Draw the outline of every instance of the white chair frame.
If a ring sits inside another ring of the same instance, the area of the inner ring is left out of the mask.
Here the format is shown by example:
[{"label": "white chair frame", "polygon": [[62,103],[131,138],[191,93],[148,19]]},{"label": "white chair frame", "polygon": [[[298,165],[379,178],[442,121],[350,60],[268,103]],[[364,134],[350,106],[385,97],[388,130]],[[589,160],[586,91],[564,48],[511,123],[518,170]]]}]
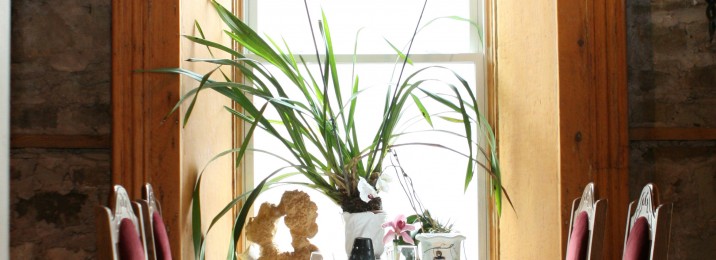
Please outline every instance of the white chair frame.
[{"label": "white chair frame", "polygon": [[147,251],[146,249],[148,260],[156,260],[156,253],[154,233],[154,225],[152,215],[153,217],[154,212],[158,212],[161,217],[162,214],[160,205],[156,197],[151,184],[146,183],[142,190],[142,198],[136,202],[142,207],[142,212],[141,217],[144,224],[145,222],[144,235],[145,239],[146,237]]},{"label": "white chair frame", "polygon": [[[144,230],[144,223],[141,218],[138,218],[135,212],[141,213],[142,211],[139,204],[131,201],[125,189],[119,185],[115,185],[112,193],[110,196],[110,207],[98,206],[96,211],[97,237],[97,247],[98,259],[120,259],[118,246],[119,240],[119,225],[123,219],[129,219],[133,223],[142,243],[144,249],[148,248],[142,230]],[[147,254],[145,249],[145,260]]]},{"label": "white chair frame", "polygon": [[654,184],[650,183],[643,187],[638,201],[632,201],[629,205],[624,242],[623,257],[626,252],[626,245],[631,230],[636,220],[641,217],[645,218],[649,227],[650,251],[650,259],[655,260],[668,259],[668,255],[671,224],[671,217],[673,209],[673,204],[660,204],[658,190]]},{"label": "white chair frame", "polygon": [[[573,230],[574,219],[580,212],[587,212],[589,222],[588,225],[589,232],[588,237],[588,244],[587,259],[602,259],[606,214],[607,204],[606,200],[595,200],[596,196],[596,192],[594,183],[590,182],[585,188],[581,197],[574,200],[572,204],[569,229],[568,244],[571,238]],[[567,243],[567,249],[569,246]]]}]

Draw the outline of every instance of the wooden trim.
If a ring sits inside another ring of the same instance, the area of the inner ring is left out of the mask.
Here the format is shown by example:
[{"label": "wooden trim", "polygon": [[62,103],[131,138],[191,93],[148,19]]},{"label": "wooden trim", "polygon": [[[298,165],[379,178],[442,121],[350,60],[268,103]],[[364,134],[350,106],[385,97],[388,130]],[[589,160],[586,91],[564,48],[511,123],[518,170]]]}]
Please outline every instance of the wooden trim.
[{"label": "wooden trim", "polygon": [[689,128],[667,127],[656,127],[652,128],[633,128],[629,129],[629,139],[633,141],[693,141],[716,140],[716,128]]},{"label": "wooden trim", "polygon": [[[496,9],[498,0],[485,0],[485,53],[486,75],[487,103],[487,115],[489,123],[495,132],[496,141],[499,145],[498,118],[498,96],[497,57],[497,14]],[[488,210],[489,236],[488,241],[489,259],[499,259],[500,240],[499,237],[499,217],[494,206],[492,192],[488,195],[489,200],[488,205]],[[488,180],[485,188],[489,190],[491,189],[490,181]]]},{"label": "wooden trim", "polygon": [[497,5],[497,60],[499,120],[497,126],[499,134],[499,152],[503,185],[508,190],[515,209],[509,207],[507,200],[503,196],[503,207],[499,230],[499,259],[559,259],[561,255],[559,243],[561,237],[559,167],[560,162],[559,135],[559,87],[557,35],[556,2],[549,0],[539,0],[526,2],[500,1]]},{"label": "wooden trim", "polygon": [[[180,207],[181,181],[181,173],[179,113],[174,113],[164,118],[178,100],[180,88],[180,81],[178,75],[136,72],[136,70],[169,67],[180,67],[180,51],[179,0],[148,0],[146,1],[112,1],[112,181],[125,187],[132,198],[141,198],[141,189],[146,181],[152,184],[165,212],[164,219],[168,232],[170,241],[181,241],[183,215]],[[182,243],[172,243],[172,254],[181,260]]]},{"label": "wooden trim", "polygon": [[[149,175],[153,171],[179,170],[179,140],[178,112],[165,117],[178,100],[179,90],[179,79],[178,75],[136,72],[136,70],[166,67],[179,67],[179,0],[153,0],[151,1],[113,1],[112,52],[112,105],[113,119],[112,134],[113,154],[112,159],[113,181],[124,186],[132,196],[140,196],[142,187],[145,181],[152,181]],[[176,151],[175,158],[167,158],[171,151]],[[160,165],[156,165],[154,158],[159,158]],[[161,6],[164,8],[150,8],[153,6]]]},{"label": "wooden trim", "polygon": [[597,143],[600,155],[598,174],[595,183],[599,186],[600,192],[609,205],[614,205],[608,212],[605,228],[603,249],[605,258],[616,259],[620,258],[621,239],[623,235],[623,216],[627,214],[626,206],[629,201],[629,176],[628,167],[629,157],[628,120],[627,54],[626,25],[626,2],[618,0],[609,0],[601,2],[600,8],[596,8],[596,15],[595,26],[601,29],[596,36],[604,44],[596,47],[601,51],[598,61],[601,77],[605,78],[605,87],[601,88],[602,94],[600,102],[596,107],[599,116],[596,122],[602,127],[597,129],[601,133]]},{"label": "wooden trim", "polygon": [[12,134],[10,140],[10,145],[12,149],[29,148],[48,148],[71,149],[111,149],[111,139],[110,135],[56,135],[34,134]]},{"label": "wooden trim", "polygon": [[[233,198],[238,197],[245,192],[247,185],[245,178],[246,167],[248,161],[253,159],[249,154],[240,165],[236,165],[236,160],[232,160],[232,169],[234,174],[233,183]],[[232,115],[232,138],[233,148],[239,148],[244,141],[245,127],[245,122]],[[244,19],[244,1],[232,1],[232,10],[235,15],[242,20]],[[247,247],[248,242],[245,233],[245,228],[242,232],[241,237],[236,247],[237,253]],[[231,76],[234,81],[243,81],[243,75],[239,69],[234,69]],[[239,212],[244,203],[238,203],[240,204],[232,209],[232,219],[235,219],[239,214]],[[237,111],[244,112],[242,107],[237,102],[232,102],[233,109]],[[243,51],[241,45],[234,41],[232,41],[232,48],[241,52]],[[237,154],[232,154],[232,158],[236,158]],[[252,181],[247,184],[253,184]]]},{"label": "wooden trim", "polygon": [[578,2],[566,0],[558,0],[558,24],[560,79],[560,142],[561,160],[560,179],[563,254],[565,253],[569,215],[569,201],[579,196],[581,190],[588,182],[593,181],[600,192],[611,206],[606,222],[604,249],[606,259],[620,259],[621,246],[618,242],[622,237],[623,216],[627,214],[625,206],[628,202],[628,125],[626,67],[626,30],[624,1],[614,0]]},{"label": "wooden trim", "polygon": [[[499,116],[500,152],[504,175],[503,182],[511,190],[517,213],[503,210],[502,225],[498,231],[500,250],[498,258],[528,257],[535,254],[555,258],[564,257],[570,213],[570,201],[580,196],[586,183],[593,181],[602,196],[613,206],[609,209],[605,225],[604,244],[604,259],[619,259],[622,255],[620,242],[623,235],[623,219],[628,201],[628,133],[625,2],[618,0],[594,1],[581,1],[557,0],[556,2],[542,1],[518,4],[503,1],[496,5],[500,26],[498,32],[501,38],[497,57],[500,63],[494,68],[501,81],[488,83],[496,86],[492,94],[500,101],[499,110],[489,111]],[[526,16],[531,14],[529,31],[521,27]],[[487,27],[488,36],[494,28]],[[558,63],[557,72],[552,68]]]},{"label": "wooden trim", "polygon": [[485,51],[486,73],[487,96],[488,104],[487,113],[488,121],[493,127],[496,137],[498,136],[498,118],[499,113],[498,98],[498,77],[497,54],[498,56],[497,19],[497,0],[485,0],[485,22]]}]

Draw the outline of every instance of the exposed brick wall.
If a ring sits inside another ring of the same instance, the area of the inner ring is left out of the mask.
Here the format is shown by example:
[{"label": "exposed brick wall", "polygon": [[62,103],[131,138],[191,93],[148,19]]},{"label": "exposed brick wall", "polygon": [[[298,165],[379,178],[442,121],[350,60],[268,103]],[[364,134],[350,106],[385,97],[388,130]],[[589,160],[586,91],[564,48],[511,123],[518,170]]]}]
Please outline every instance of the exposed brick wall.
[{"label": "exposed brick wall", "polygon": [[709,43],[707,22],[705,12],[705,0],[636,0],[627,2],[628,38],[628,62],[630,127],[666,126],[679,127],[716,127],[716,86],[716,43]]},{"label": "exposed brick wall", "polygon": [[[11,97],[11,134],[86,135],[109,135],[111,126],[110,102],[111,48],[110,44],[111,12],[111,0],[12,0]],[[111,183],[109,149],[80,150],[76,149],[12,149],[11,154],[11,180],[10,184],[11,222],[11,259],[94,259],[96,248],[95,241],[94,206],[106,203]]]},{"label": "exposed brick wall", "polygon": [[[716,43],[709,43],[704,0],[636,0],[627,2],[627,18],[630,127],[716,127],[716,47]],[[679,142],[675,141],[632,141],[630,156],[630,197],[635,200],[644,184],[652,182],[660,188],[662,201],[674,203],[671,243],[669,253],[670,259],[712,259],[716,254],[716,210],[716,141]]]},{"label": "exposed brick wall", "polygon": [[109,150],[69,150],[23,149],[11,151],[11,203],[12,207],[11,220],[11,259],[83,259],[94,258],[96,241],[94,216],[96,205],[105,204],[110,191],[109,158]]},{"label": "exposed brick wall", "polygon": [[11,132],[15,134],[39,133],[46,134],[109,134],[111,121],[110,106],[111,4],[110,0],[66,0],[60,1],[38,0],[12,0],[11,107]]},{"label": "exposed brick wall", "polygon": [[662,202],[672,202],[674,207],[672,218],[672,234],[670,252],[670,259],[712,259],[716,254],[716,221],[716,155],[716,142],[689,142],[661,141],[659,142],[639,142],[632,145],[631,155],[630,198],[637,198],[643,185],[649,182],[655,183],[659,189]]}]

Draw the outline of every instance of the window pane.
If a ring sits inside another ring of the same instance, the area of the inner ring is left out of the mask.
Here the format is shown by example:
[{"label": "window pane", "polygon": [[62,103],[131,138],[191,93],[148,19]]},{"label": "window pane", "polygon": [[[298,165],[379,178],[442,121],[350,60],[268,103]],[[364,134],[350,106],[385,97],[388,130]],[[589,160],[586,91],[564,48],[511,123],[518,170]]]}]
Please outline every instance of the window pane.
[{"label": "window pane", "polygon": [[[477,185],[473,182],[467,192],[463,194],[463,186],[467,159],[450,151],[426,146],[404,146],[396,149],[403,167],[412,178],[419,197],[427,209],[440,220],[454,223],[455,229],[466,235],[465,247],[466,259],[477,259],[477,239],[479,235],[477,224]],[[397,80],[397,72],[393,73],[395,65],[383,63],[359,64],[355,71],[360,78],[360,89],[364,90],[358,97],[356,120],[360,144],[363,148],[367,142],[372,139],[381,120],[385,92],[390,83]],[[316,237],[312,240],[321,250],[336,254],[337,259],[345,259],[343,248],[343,226],[340,207],[321,194],[299,186],[284,186],[265,193],[258,198],[256,205],[265,202],[278,203],[284,190],[300,189],[309,193],[313,201],[319,205],[319,231]],[[390,185],[390,192],[379,194],[383,199],[383,206],[390,218],[397,214],[411,215],[413,212],[399,184],[395,182]],[[455,148],[463,153],[467,153],[467,146],[454,136],[432,132],[417,134],[411,134],[401,137],[396,143],[422,143],[431,142]],[[254,182],[257,183],[274,171],[288,164],[270,155],[258,152],[254,156]],[[475,86],[477,68],[471,63],[445,63],[441,64],[418,64],[407,68],[404,78],[417,68],[436,65],[449,67],[467,80],[471,86]],[[290,156],[280,142],[265,132],[258,129],[254,136],[254,147],[274,153],[290,160]],[[410,101],[407,106],[412,108],[404,116],[399,128],[414,131],[431,129],[423,120],[415,106]],[[436,129],[444,129],[459,133],[463,131],[463,125],[438,119],[436,115],[433,120]],[[290,236],[285,228],[280,228],[276,241],[282,251],[290,250]],[[448,79],[451,75],[447,70],[431,69],[420,78],[433,78]],[[342,82],[351,82],[351,64],[339,64],[338,69]],[[451,89],[443,84],[432,83],[424,85],[436,93],[447,94],[451,93]],[[300,96],[296,88],[286,84],[288,94],[291,98]],[[267,119],[278,119],[275,111],[267,110],[266,115]],[[429,110],[430,113],[438,113],[446,111],[441,107],[436,110]],[[425,102],[427,109],[438,107],[430,102]],[[458,118],[455,114],[444,113],[440,115]],[[292,180],[305,182],[304,177],[297,177]],[[343,96],[347,99],[350,94],[347,89]],[[317,68],[316,63],[307,65],[311,68]],[[258,106],[262,104],[263,100],[255,100]],[[389,170],[385,173],[395,176],[393,171]],[[459,84],[455,79],[448,83]],[[279,71],[274,71],[274,75],[279,75]],[[425,95],[416,93],[420,98]]]},{"label": "window pane", "polygon": [[[424,1],[408,0],[371,0],[357,1],[335,0],[308,0],[315,35],[320,38],[317,21],[321,19],[321,6],[325,11],[329,24],[336,53],[349,54],[353,53],[356,34],[359,29],[364,28],[360,34],[358,52],[365,54],[391,54],[396,52],[385,42],[384,37],[400,48],[406,46],[415,28]],[[255,28],[263,35],[264,33],[280,43],[282,38],[286,40],[294,53],[314,53],[315,51],[310,37],[311,33],[303,1],[269,0],[254,1],[257,12]],[[476,31],[469,23],[452,19],[441,19],[434,22],[419,33],[413,46],[412,53],[467,53],[475,50],[470,46],[478,46],[471,42],[471,37]],[[455,16],[467,18],[471,17],[469,0],[443,0],[439,1],[429,1],[421,24],[438,17]]]}]

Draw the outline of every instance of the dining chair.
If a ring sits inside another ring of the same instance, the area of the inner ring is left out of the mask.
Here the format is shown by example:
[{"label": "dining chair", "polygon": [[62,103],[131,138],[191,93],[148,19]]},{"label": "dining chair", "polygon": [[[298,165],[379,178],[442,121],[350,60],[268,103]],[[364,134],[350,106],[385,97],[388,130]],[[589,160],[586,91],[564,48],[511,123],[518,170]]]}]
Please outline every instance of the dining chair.
[{"label": "dining chair", "polygon": [[159,201],[157,200],[151,184],[146,183],[142,189],[142,199],[137,201],[142,209],[141,218],[145,224],[144,235],[146,238],[148,259],[153,260],[172,260],[170,245],[165,224],[164,224],[161,212],[161,207]]},{"label": "dining chair", "polygon": [[97,239],[97,247],[98,259],[118,259],[141,260],[148,260],[145,253],[146,243],[141,231],[144,227],[142,219],[137,217],[136,212],[141,213],[141,209],[138,204],[131,201],[125,189],[119,185],[115,185],[110,196],[110,207],[102,206],[98,206],[96,211]]},{"label": "dining chair", "polygon": [[649,259],[654,260],[667,259],[670,235],[671,216],[673,208],[673,204],[660,204],[658,190],[654,184],[650,183],[643,187],[638,201],[632,201],[629,205],[626,227],[623,254],[623,260],[634,260]]},{"label": "dining chair", "polygon": [[574,200],[572,204],[570,221],[570,225],[566,256],[566,260],[577,260],[602,259],[603,244],[606,215],[607,200],[596,200],[597,196],[594,183],[589,182],[585,188],[581,197]]}]

